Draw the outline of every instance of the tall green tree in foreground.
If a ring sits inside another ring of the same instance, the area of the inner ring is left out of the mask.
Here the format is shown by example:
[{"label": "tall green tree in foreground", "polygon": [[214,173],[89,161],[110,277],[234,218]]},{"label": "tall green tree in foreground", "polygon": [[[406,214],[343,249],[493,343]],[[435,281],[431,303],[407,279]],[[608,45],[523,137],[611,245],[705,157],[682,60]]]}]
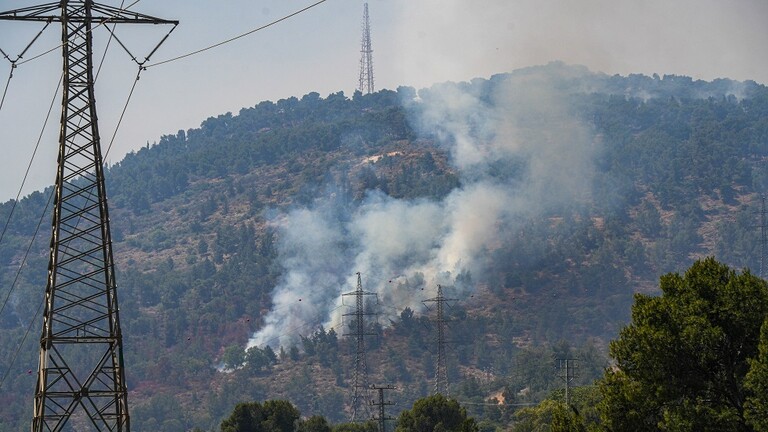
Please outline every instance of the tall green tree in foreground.
[{"label": "tall green tree in foreground", "polygon": [[269,400],[261,404],[257,402],[253,402],[241,403],[237,405],[230,416],[221,423],[221,432],[294,432],[295,425],[300,416],[299,412],[289,401],[281,400]]},{"label": "tall green tree in foreground", "polygon": [[615,367],[607,371],[600,384],[603,399],[601,406],[604,428],[615,431],[651,431],[664,430],[687,431],[757,431],[758,422],[745,413],[745,405],[760,407],[753,391],[761,388],[758,384],[744,385],[747,374],[765,385],[765,370],[759,371],[755,365],[766,364],[768,351],[757,357],[761,326],[768,315],[768,284],[748,271],[738,273],[712,259],[697,261],[684,275],[668,274],[660,279],[661,296],[636,295],[632,311],[632,321],[610,345],[610,353],[616,362]]},{"label": "tall green tree in foreground", "polygon": [[762,432],[768,432],[768,319],[766,319],[763,324],[761,332],[758,357],[750,362],[751,367],[747,375],[745,384],[748,391],[745,413],[748,422],[754,427],[755,431]]}]

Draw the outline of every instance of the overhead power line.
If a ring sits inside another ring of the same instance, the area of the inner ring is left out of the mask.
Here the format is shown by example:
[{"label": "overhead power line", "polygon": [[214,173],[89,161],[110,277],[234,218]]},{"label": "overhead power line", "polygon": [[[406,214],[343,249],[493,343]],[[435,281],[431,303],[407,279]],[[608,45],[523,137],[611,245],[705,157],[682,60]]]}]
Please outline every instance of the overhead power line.
[{"label": "overhead power line", "polygon": [[[111,9],[112,15],[108,17],[101,21],[92,28],[91,28],[86,32],[90,33],[94,30],[100,27],[108,24],[120,16],[124,12],[128,11],[132,7],[142,0],[136,0],[126,7],[114,8]],[[57,51],[64,46],[64,43],[60,43],[60,44],[26,60],[17,63],[19,66],[28,63],[44,56],[52,52]],[[53,21],[53,19],[46,21],[49,23]],[[21,59],[21,55],[17,60]]]},{"label": "overhead power line", "polygon": [[257,32],[263,30],[300,14],[324,3],[329,0],[321,0],[297,11],[269,23],[259,27],[225,40],[197,50],[175,57],[144,66],[145,68],[149,68],[177,61],[189,57],[211,50],[245,37]]}]

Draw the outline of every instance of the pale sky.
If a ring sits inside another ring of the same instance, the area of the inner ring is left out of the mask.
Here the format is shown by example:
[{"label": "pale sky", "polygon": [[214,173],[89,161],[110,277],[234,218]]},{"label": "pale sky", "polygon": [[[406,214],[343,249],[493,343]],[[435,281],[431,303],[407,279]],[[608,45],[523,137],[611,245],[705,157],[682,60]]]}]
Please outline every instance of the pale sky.
[{"label": "pale sky", "polygon": [[[677,74],[705,80],[728,78],[768,83],[768,0],[369,0],[376,86],[393,90],[402,84],[419,88],[445,81],[463,81],[559,60],[610,74]],[[323,97],[341,90],[351,97],[358,80],[363,0],[330,0],[298,16],[217,49],[144,71],[107,161],[115,164],[128,152],[182,129],[196,128],[207,118],[253,106],[264,100],[276,100],[316,91]],[[182,22],[152,60],[159,61],[195,50],[246,32],[311,4],[316,0],[141,0],[131,10]],[[15,197],[52,100],[61,69],[61,55],[56,51],[16,68],[0,118],[0,201]],[[118,45],[112,44],[96,89],[102,141],[105,151],[138,69]],[[54,180],[60,102],[58,97],[22,196],[51,184]],[[42,24],[0,21],[0,47],[14,59],[39,30]],[[146,54],[168,29],[153,26],[123,25],[116,32],[137,57]],[[25,58],[57,46],[61,28],[53,23]],[[2,0],[0,10],[8,10],[42,3],[25,0]],[[109,34],[103,30],[95,32],[97,62]],[[0,62],[0,93],[4,87],[11,64]],[[120,6],[120,0],[103,0],[107,5]]]}]

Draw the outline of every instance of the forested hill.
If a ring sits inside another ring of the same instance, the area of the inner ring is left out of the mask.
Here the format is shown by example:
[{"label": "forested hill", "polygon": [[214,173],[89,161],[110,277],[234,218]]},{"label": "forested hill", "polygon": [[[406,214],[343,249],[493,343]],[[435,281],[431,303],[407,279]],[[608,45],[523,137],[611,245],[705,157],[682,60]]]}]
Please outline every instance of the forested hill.
[{"label": "forested hill", "polygon": [[[435,358],[428,320],[433,312],[421,306],[439,282],[459,301],[452,310],[449,373],[455,396],[480,402],[493,395],[520,402],[536,401],[558,384],[549,362],[552,354],[578,354],[584,361],[581,382],[590,382],[605,366],[605,345],[628,320],[633,292],[654,292],[660,274],[686,269],[696,257],[711,255],[733,266],[759,269],[759,209],[768,181],[768,87],[723,79],[705,83],[681,76],[610,76],[555,63],[461,83],[447,83],[420,90],[406,87],[349,97],[340,92],[323,97],[317,93],[269,102],[205,120],[199,128],[168,135],[107,168],[107,176],[133,430],[183,431],[194,427],[215,428],[239,401],[289,398],[307,415],[320,414],[337,421],[347,416],[355,345],[343,337],[347,329],[333,322],[338,294],[353,290],[354,273],[363,272],[366,289],[379,293],[379,337],[369,344],[370,381],[397,384],[400,410],[430,391]],[[0,389],[0,431],[25,429],[34,391],[40,317],[36,316],[45,286],[50,215],[45,215],[36,241],[25,255],[49,199],[47,190],[20,200],[0,248],[0,298],[10,297],[0,319],[0,374],[8,374]],[[473,413],[498,424],[507,420],[479,406]],[[0,205],[0,221],[8,219],[13,202]],[[260,347],[244,353],[249,339]]]}]

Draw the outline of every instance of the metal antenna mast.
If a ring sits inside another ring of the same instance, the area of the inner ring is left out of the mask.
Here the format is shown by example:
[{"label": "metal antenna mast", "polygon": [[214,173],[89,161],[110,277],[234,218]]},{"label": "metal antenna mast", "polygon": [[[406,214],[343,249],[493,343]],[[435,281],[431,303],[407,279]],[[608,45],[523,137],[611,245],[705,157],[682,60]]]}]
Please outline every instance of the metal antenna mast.
[{"label": "metal antenna mast", "polygon": [[130,427],[119,315],[108,212],[94,93],[92,30],[108,23],[179,24],[175,21],[168,21],[96,3],[91,0],[79,1],[64,0],[0,13],[0,20],[58,22],[62,23],[63,91],[58,160],[47,283],[32,427],[33,432],[70,430],[97,431],[129,431]]},{"label": "metal antenna mast", "polygon": [[392,420],[392,417],[387,417],[385,413],[385,407],[394,405],[394,403],[390,401],[385,401],[384,394],[384,390],[393,390],[397,388],[392,385],[371,385],[370,388],[378,391],[378,402],[372,400],[370,405],[374,405],[378,407],[378,415],[375,419],[377,420],[379,432],[386,432],[386,420]]},{"label": "metal antenna mast", "polygon": [[368,3],[364,3],[363,28],[363,33],[361,45],[361,57],[360,64],[359,85],[358,90],[364,94],[369,94],[374,92],[373,54],[370,31],[370,24],[368,8]]},{"label": "metal antenna mast", "polygon": [[347,296],[355,296],[355,312],[343,314],[344,318],[350,316],[354,317],[353,330],[345,335],[356,337],[356,348],[352,405],[351,421],[365,420],[359,417],[361,405],[368,406],[363,404],[363,396],[367,395],[368,385],[368,381],[365,342],[365,336],[372,336],[376,333],[367,332],[364,317],[374,313],[365,312],[364,306],[364,300],[365,296],[375,296],[375,293],[363,291],[361,279],[361,273],[357,271],[357,286],[355,291],[342,294],[342,297]]},{"label": "metal antenna mast", "polygon": [[436,303],[437,307],[436,315],[437,333],[436,341],[438,349],[435,376],[435,382],[434,393],[437,394],[449,395],[445,345],[446,345],[445,334],[445,328],[448,321],[444,315],[444,309],[446,303],[459,301],[458,300],[444,297],[442,286],[438,284],[437,289],[437,296],[423,301],[424,304],[431,303]]}]

